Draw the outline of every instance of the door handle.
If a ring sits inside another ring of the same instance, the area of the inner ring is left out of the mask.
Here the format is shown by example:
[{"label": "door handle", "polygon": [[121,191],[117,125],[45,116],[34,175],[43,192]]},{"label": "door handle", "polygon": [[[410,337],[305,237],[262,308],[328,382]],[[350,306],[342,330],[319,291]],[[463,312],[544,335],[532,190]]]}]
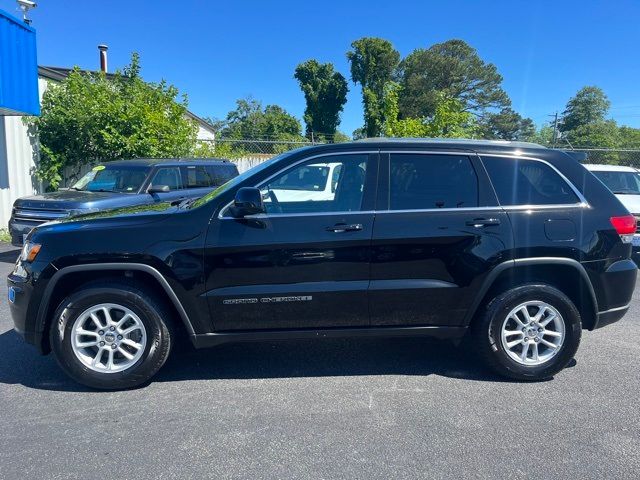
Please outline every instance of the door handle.
[{"label": "door handle", "polygon": [[472,226],[476,228],[480,228],[488,226],[495,226],[500,225],[500,220],[496,218],[479,218],[465,222],[467,226]]},{"label": "door handle", "polygon": [[333,226],[325,228],[327,231],[337,233],[342,233],[350,231],[359,231],[363,230],[363,224],[337,224]]}]

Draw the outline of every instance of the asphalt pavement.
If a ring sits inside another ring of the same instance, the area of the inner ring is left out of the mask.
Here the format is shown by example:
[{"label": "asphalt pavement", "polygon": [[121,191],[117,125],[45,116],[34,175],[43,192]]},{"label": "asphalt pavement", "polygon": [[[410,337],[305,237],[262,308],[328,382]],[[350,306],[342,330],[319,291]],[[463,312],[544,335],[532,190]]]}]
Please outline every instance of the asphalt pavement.
[{"label": "asphalt pavement", "polygon": [[[64,375],[51,356],[41,356],[13,332],[6,299],[5,281],[0,286],[0,479],[116,478],[121,479],[236,478],[429,478],[636,479],[640,477],[640,294],[636,292],[631,310],[622,321],[596,332],[586,332],[574,363],[552,380],[539,383],[521,383],[502,380],[486,370],[466,348],[426,339],[378,339],[291,341],[227,345],[210,350],[186,351],[173,356],[149,386],[126,392],[94,392],[75,383]],[[0,248],[0,276],[7,276],[18,253],[5,247]]]}]

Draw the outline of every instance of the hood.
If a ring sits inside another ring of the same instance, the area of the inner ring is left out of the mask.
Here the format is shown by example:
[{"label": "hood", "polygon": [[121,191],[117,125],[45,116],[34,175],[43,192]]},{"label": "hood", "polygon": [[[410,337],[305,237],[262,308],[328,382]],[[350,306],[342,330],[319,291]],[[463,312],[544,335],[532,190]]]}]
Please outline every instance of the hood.
[{"label": "hood", "polygon": [[139,221],[144,224],[147,221],[156,221],[158,216],[170,214],[186,210],[178,207],[175,203],[169,202],[159,202],[159,203],[135,205],[76,215],[58,220],[53,223],[68,223],[81,222],[83,223],[103,220],[114,219],[128,222],[134,222]]},{"label": "hood", "polygon": [[616,196],[627,209],[631,213],[637,216],[640,216],[640,195],[618,194]]},{"label": "hood", "polygon": [[47,209],[66,210],[84,208],[107,208],[119,206],[117,203],[128,200],[131,201],[133,195],[113,192],[97,192],[70,190],[62,190],[33,196],[20,198],[15,201],[14,206],[35,209]]}]

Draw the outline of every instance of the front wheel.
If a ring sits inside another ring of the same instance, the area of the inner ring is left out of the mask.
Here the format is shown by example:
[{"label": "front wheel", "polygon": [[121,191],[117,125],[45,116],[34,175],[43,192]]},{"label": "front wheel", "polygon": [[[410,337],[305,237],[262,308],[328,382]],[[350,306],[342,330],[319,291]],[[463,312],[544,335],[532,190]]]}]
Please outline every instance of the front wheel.
[{"label": "front wheel", "polygon": [[56,311],[50,333],[50,341],[55,358],[66,373],[79,383],[98,389],[123,389],[138,386],[148,381],[164,364],[170,352],[173,339],[169,312],[158,298],[132,284],[118,282],[91,285],[75,292],[63,301]]},{"label": "front wheel", "polygon": [[574,356],[579,346],[582,327],[579,313],[572,301],[564,294],[555,288],[545,284],[535,285],[531,284],[514,288],[500,294],[490,301],[482,315],[474,325],[473,336],[481,355],[489,366],[501,375],[518,380],[542,380],[553,376],[565,367]]}]

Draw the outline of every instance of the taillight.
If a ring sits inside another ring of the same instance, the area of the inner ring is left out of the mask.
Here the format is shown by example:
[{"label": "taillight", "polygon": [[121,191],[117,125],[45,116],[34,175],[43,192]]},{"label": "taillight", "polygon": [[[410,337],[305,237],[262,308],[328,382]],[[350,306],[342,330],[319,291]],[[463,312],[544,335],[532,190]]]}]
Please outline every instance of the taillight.
[{"label": "taillight", "polygon": [[630,243],[634,234],[635,234],[637,226],[636,225],[636,218],[632,215],[612,217],[611,216],[610,221],[612,225],[620,236],[623,242]]}]

